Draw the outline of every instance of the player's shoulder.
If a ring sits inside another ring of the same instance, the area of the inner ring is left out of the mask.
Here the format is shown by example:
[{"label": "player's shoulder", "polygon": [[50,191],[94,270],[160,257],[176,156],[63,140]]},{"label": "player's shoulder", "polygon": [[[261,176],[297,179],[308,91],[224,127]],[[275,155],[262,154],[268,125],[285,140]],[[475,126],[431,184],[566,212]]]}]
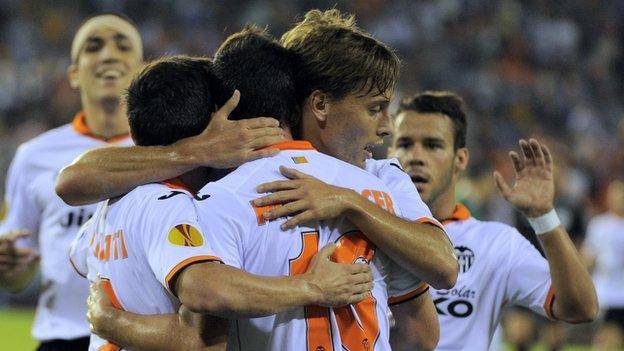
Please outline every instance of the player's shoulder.
[{"label": "player's shoulder", "polygon": [[72,136],[73,132],[71,125],[67,124],[62,126],[49,130],[21,144],[18,148],[16,156],[23,159],[24,161],[31,160],[33,156],[43,151],[46,151],[61,143],[66,142],[68,137]]},{"label": "player's shoulder", "polygon": [[598,226],[609,225],[612,223],[624,220],[617,217],[611,213],[609,212],[606,212],[596,215],[590,219],[589,224],[591,226]]},{"label": "player's shoulder", "polygon": [[504,247],[505,240],[511,240],[515,241],[520,240],[526,240],[513,226],[497,221],[488,221],[480,220],[473,217],[468,218],[468,219],[458,222],[466,231],[472,231],[481,238],[486,238],[488,242],[493,243],[499,240]]},{"label": "player's shoulder", "polygon": [[158,213],[164,210],[172,210],[176,208],[191,207],[193,206],[194,195],[189,191],[180,187],[173,186],[165,183],[151,183],[139,186],[126,194],[117,201],[121,207],[128,208],[138,211],[150,213]]},{"label": "player's shoulder", "polygon": [[366,170],[375,175],[379,177],[385,174],[402,174],[407,175],[403,169],[399,161],[395,158],[390,158],[386,159],[370,159],[366,160]]}]

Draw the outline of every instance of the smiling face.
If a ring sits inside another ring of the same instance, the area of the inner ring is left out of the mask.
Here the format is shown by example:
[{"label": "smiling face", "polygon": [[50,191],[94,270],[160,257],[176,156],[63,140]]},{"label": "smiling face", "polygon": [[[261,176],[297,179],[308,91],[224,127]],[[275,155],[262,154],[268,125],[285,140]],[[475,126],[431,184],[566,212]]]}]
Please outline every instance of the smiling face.
[{"label": "smiling face", "polygon": [[454,199],[455,183],[459,175],[466,167],[468,158],[467,149],[461,148],[454,150],[454,135],[453,124],[450,118],[442,114],[436,113],[424,113],[408,110],[400,113],[395,119],[393,143],[390,151],[391,155],[398,158],[405,170],[410,176],[424,202],[431,207],[442,199]]},{"label": "smiling face", "polygon": [[343,98],[335,100],[327,97],[323,98],[324,106],[321,112],[317,110],[315,114],[316,119],[314,126],[319,131],[314,146],[321,151],[341,160],[364,169],[366,159],[371,158],[373,145],[382,143],[384,136],[391,134],[388,109],[392,92],[388,92],[384,94],[371,94],[364,96],[354,93],[348,94]]},{"label": "smiling face", "polygon": [[74,62],[68,69],[70,83],[73,88],[80,89],[83,102],[98,102],[114,100],[119,100],[121,95],[129,84],[134,73],[141,65],[143,53],[141,40],[139,34],[134,26],[119,17],[112,15],[101,15],[88,20],[78,31],[72,44],[72,58]]}]

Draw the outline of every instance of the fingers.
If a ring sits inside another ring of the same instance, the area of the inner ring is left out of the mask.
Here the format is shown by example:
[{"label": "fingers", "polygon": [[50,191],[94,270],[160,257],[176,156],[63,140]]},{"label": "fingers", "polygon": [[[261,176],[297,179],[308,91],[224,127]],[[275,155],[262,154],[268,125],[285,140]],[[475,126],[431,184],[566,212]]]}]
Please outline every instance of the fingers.
[{"label": "fingers", "polygon": [[292,168],[289,168],[281,165],[279,169],[281,174],[290,179],[298,179],[313,178],[313,177],[309,175]]},{"label": "fingers", "polygon": [[550,150],[549,149],[546,145],[542,144],[540,146],[542,152],[544,156],[545,165],[547,169],[552,170],[553,164],[553,163]]},{"label": "fingers", "polygon": [[276,181],[265,183],[260,185],[256,188],[257,192],[262,193],[274,192],[278,191],[287,190],[297,189],[299,187],[299,183],[293,180],[279,180],[281,181]]},{"label": "fingers", "polygon": [[311,211],[305,211],[289,219],[279,227],[283,230],[286,230],[294,228],[304,223],[316,220],[320,220],[320,218],[314,215],[315,214]]},{"label": "fingers", "polygon": [[366,292],[365,292],[353,295],[349,297],[347,304],[354,304],[359,302],[365,299],[369,296],[370,296],[370,292],[368,291]]},{"label": "fingers", "polygon": [[2,237],[10,240],[14,241],[16,240],[30,235],[32,233],[28,230],[22,229],[18,230],[11,231],[4,236]]},{"label": "fingers", "polygon": [[268,135],[257,137],[255,137],[246,145],[249,149],[256,150],[271,146],[280,143],[284,141],[284,138],[282,134],[278,134],[274,135]]},{"label": "fingers", "polygon": [[512,161],[516,173],[520,172],[525,166],[523,161],[520,157],[515,151],[511,151],[510,153],[509,151],[509,156]]},{"label": "fingers", "polygon": [[[369,265],[363,264],[345,264],[346,269],[352,274],[355,275],[364,273],[369,274],[371,273],[371,269]],[[371,278],[372,280],[372,276],[371,274]]]},{"label": "fingers", "polygon": [[545,165],[545,159],[543,151],[542,151],[540,143],[535,139],[530,139],[529,141],[532,152],[535,158],[535,164],[540,167],[544,167]]},{"label": "fingers", "polygon": [[218,111],[213,114],[212,120],[219,119],[227,119],[230,113],[235,109],[238,104],[240,100],[240,92],[237,90],[235,90],[230,98]]},{"label": "fingers", "polygon": [[493,175],[494,175],[496,185],[499,191],[504,198],[507,199],[510,195],[512,191],[508,184],[507,184],[502,176],[498,171],[494,171]]},{"label": "fingers", "polygon": [[[268,128],[272,129],[279,128],[279,122],[277,119],[266,117],[259,117],[257,118],[249,119],[245,120],[246,122],[246,128],[249,129],[261,129]],[[282,131],[281,129],[278,130]]]},{"label": "fingers", "polygon": [[530,145],[526,140],[522,139],[519,142],[519,143],[522,153],[524,157],[524,163],[527,165],[535,165],[535,156]]},{"label": "fingers", "polygon": [[278,191],[262,197],[258,199],[254,200],[254,205],[259,206],[264,206],[281,204],[285,204],[301,198],[298,196],[298,192],[294,190],[284,190],[282,191]]},{"label": "fingers", "polygon": [[295,202],[290,202],[282,206],[277,207],[269,211],[264,213],[263,216],[265,220],[272,220],[283,217],[291,216],[300,213],[306,209],[306,203],[303,201],[293,201]]},{"label": "fingers", "polygon": [[243,162],[244,163],[263,158],[267,157],[271,157],[277,155],[280,151],[279,149],[273,148],[267,148],[265,149],[257,150],[249,152]]},{"label": "fingers", "polygon": [[321,249],[317,255],[317,256],[327,260],[329,260],[330,257],[336,249],[336,247],[337,247],[335,243],[332,243],[328,244]]}]

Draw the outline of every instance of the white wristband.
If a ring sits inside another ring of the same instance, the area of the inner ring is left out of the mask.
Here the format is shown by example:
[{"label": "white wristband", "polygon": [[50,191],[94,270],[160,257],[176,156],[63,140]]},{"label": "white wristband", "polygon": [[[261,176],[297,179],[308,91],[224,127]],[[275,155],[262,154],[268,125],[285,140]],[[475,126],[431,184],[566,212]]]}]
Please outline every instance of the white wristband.
[{"label": "white wristband", "polygon": [[553,230],[561,224],[560,220],[554,208],[552,210],[545,214],[539,217],[533,218],[527,218],[529,223],[537,235],[541,235]]}]

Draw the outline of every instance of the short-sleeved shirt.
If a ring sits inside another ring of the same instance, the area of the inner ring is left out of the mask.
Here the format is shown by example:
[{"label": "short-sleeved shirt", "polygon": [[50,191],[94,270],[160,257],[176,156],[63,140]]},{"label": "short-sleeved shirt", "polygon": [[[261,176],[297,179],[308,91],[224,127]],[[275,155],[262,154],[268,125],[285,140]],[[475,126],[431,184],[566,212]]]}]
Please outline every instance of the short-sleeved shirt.
[{"label": "short-sleeved shirt", "polygon": [[84,114],[78,113],[72,123],[49,131],[20,146],[12,162],[8,172],[4,204],[6,213],[5,218],[0,221],[0,233],[6,233],[11,230],[26,229],[34,233],[29,240],[20,241],[19,245],[38,249],[41,259],[42,290],[38,300],[37,310],[32,330],[33,337],[38,340],[69,339],[89,336],[89,327],[86,318],[86,299],[88,295],[88,284],[75,273],[68,261],[67,255],[71,242],[81,225],[89,219],[95,209],[95,205],[75,207],[68,206],[55,194],[55,182],[59,171],[70,163],[79,155],[93,148],[114,144],[125,145],[131,144],[131,139],[126,135],[106,141],[101,140],[91,134],[85,120]]},{"label": "short-sleeved shirt", "polygon": [[553,294],[548,263],[540,254],[537,249],[514,228],[502,223],[480,221],[470,216],[468,209],[459,203],[450,218],[442,222],[454,246],[460,269],[456,285],[451,289],[431,290],[440,321],[440,340],[436,350],[487,350],[494,332],[500,320],[504,307],[514,305],[526,307],[543,316],[553,318],[552,312]]},{"label": "short-sleeved shirt", "polygon": [[286,276],[304,273],[314,255],[325,245],[335,242],[339,245],[332,258],[338,262],[371,264],[374,280],[372,296],[354,305],[333,309],[316,306],[296,308],[274,315],[261,318],[241,319],[230,322],[228,345],[229,350],[340,350],[344,348],[351,350],[389,350],[389,325],[387,314],[389,297],[400,300],[418,293],[427,288],[421,281],[398,267],[345,218],[306,223],[294,229],[283,231],[279,226],[286,220],[265,221],[262,215],[272,207],[254,207],[251,201],[261,196],[255,189],[262,183],[283,179],[279,172],[280,165],[297,169],[330,184],[352,189],[389,211],[398,214],[390,190],[381,180],[370,173],[314,150],[308,142],[294,141],[276,145],[282,151],[276,156],[247,163],[217,182],[208,184],[197,194],[204,201],[196,201],[201,224],[216,253],[225,263],[254,274],[274,276]]},{"label": "short-sleeved shirt", "polygon": [[[191,264],[206,261],[221,261],[214,254],[199,225],[192,194],[182,188],[179,182],[168,184],[150,184],[138,187],[114,203],[105,202],[100,204],[91,220],[78,234],[73,244],[70,257],[76,269],[93,281],[98,276],[105,280],[105,287],[108,295],[117,307],[127,311],[143,315],[176,313],[179,306],[178,300],[172,293],[173,284],[178,273]],[[92,333],[90,350],[98,350],[108,343]]]},{"label": "short-sleeved shirt", "polygon": [[594,254],[596,261],[593,277],[600,306],[604,309],[613,308],[624,308],[624,218],[611,213],[605,213],[592,218],[588,226],[587,237],[584,246]]}]

